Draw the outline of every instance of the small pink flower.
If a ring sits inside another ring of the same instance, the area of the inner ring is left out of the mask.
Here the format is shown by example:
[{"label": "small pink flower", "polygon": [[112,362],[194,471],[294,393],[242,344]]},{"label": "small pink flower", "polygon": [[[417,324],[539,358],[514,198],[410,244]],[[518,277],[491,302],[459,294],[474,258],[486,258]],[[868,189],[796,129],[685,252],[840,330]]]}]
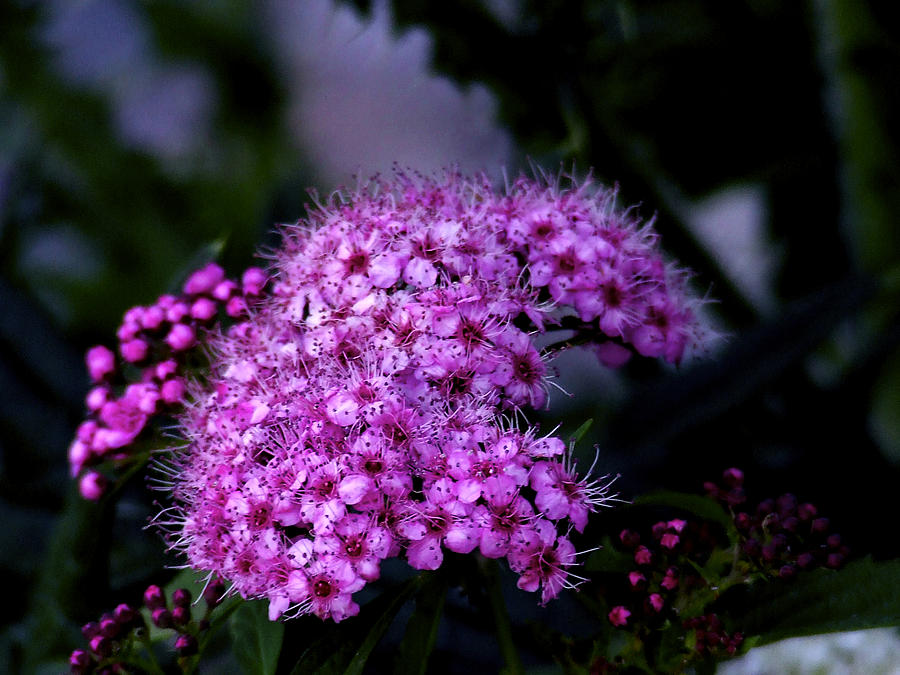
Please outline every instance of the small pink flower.
[{"label": "small pink flower", "polygon": [[165,341],[171,348],[175,352],[183,351],[193,346],[196,338],[194,330],[189,325],[182,323],[177,323],[173,325],[165,339]]},{"label": "small pink flower", "polygon": [[214,288],[224,279],[224,272],[220,266],[211,262],[191,275],[184,284],[183,291],[189,295],[195,295],[203,293],[211,293]]},{"label": "small pink flower", "polygon": [[648,601],[653,610],[657,612],[660,612],[664,606],[664,600],[661,595],[657,593],[653,593],[648,597]]}]

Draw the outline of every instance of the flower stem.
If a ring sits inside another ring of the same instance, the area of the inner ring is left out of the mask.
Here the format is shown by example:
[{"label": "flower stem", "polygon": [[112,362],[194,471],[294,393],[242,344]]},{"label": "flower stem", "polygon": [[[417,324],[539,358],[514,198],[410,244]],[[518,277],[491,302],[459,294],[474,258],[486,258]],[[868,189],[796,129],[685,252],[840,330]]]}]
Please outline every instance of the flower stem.
[{"label": "flower stem", "polygon": [[496,636],[506,667],[505,672],[511,675],[524,675],[524,669],[513,641],[510,620],[500,586],[497,561],[478,556],[479,567],[486,589],[494,620]]}]

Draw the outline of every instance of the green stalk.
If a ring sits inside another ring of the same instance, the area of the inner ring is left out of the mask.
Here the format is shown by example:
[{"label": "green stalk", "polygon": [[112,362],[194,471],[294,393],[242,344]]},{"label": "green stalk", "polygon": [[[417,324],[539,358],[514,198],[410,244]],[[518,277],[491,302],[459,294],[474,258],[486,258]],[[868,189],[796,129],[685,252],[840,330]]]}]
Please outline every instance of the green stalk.
[{"label": "green stalk", "polygon": [[501,590],[497,565],[497,561],[478,556],[479,567],[487,592],[494,620],[496,636],[506,667],[505,672],[511,675],[524,675],[524,669],[513,641],[511,624]]}]

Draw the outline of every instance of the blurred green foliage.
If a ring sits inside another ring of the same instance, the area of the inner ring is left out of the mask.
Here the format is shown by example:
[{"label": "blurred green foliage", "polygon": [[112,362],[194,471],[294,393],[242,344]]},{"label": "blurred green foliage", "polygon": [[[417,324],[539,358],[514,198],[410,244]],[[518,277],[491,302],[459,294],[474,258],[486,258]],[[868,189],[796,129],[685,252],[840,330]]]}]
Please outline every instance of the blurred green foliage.
[{"label": "blurred green foliage", "polygon": [[[434,41],[434,67],[461,84],[485,83],[499,99],[501,119],[517,138],[521,162],[594,168],[601,181],[620,183],[623,203],[643,202],[643,214],[656,212],[666,249],[697,272],[697,283],[721,301],[714,310],[730,336],[724,353],[714,363],[678,373],[648,367],[631,371],[626,395],[612,404],[601,396],[571,409],[566,431],[589,417],[599,421],[584,442],[599,441],[608,470],[624,472],[621,488],[631,495],[654,488],[690,490],[733,463],[769,482],[768,493],[791,489],[824,507],[857,551],[888,559],[900,556],[900,544],[884,529],[898,475],[900,305],[898,298],[900,179],[895,121],[900,113],[900,39],[887,2],[842,0],[701,2],[694,0],[581,0],[426,3],[396,0],[390,5],[400,27],[425,27]],[[151,56],[160,64],[196,69],[212,91],[207,130],[184,151],[170,156],[124,138],[117,123],[114,89],[73,78],[46,28],[64,4],[0,0],[0,513],[4,522],[0,570],[9,583],[0,616],[0,672],[35,671],[43,659],[58,660],[79,641],[76,626],[123,600],[134,600],[166,561],[154,535],[140,531],[153,499],[141,485],[129,487],[118,504],[95,507],[79,503],[67,485],[65,449],[80,417],[87,382],[80,357],[87,345],[109,340],[123,310],[176,286],[191,261],[212,242],[225,241],[220,258],[232,272],[245,265],[271,223],[301,216],[302,190],[313,175],[285,130],[286,90],[258,5],[247,0],[120,2],[147,31]],[[737,183],[763,186],[770,240],[784,251],[775,283],[778,309],[764,316],[688,225],[691,204],[715,191]],[[448,602],[444,619],[484,634],[484,624]],[[538,649],[520,624],[512,636],[526,653]],[[448,648],[439,641],[431,663],[450,668],[437,655]],[[489,659],[474,641],[467,658]]]}]

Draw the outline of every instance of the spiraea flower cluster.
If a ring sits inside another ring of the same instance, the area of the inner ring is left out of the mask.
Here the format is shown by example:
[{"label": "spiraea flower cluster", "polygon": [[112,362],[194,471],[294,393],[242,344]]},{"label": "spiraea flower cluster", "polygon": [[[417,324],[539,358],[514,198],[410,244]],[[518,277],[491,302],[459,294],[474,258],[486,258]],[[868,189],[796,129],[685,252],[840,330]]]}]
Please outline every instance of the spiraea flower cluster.
[{"label": "spiraea flower cluster", "polygon": [[[590,513],[611,500],[608,478],[577,474],[571,446],[527,424],[524,412],[547,405],[551,381],[550,359],[568,346],[588,345],[606,365],[619,366],[635,355],[677,362],[703,339],[683,272],[664,262],[651,226],[616,208],[614,193],[586,183],[565,190],[548,181],[521,179],[498,195],[484,178],[467,179],[449,171],[436,181],[402,174],[336,197],[294,226],[285,227],[268,271],[250,267],[237,283],[212,262],[188,277],[180,295],[163,295],[154,304],[129,309],[118,330],[118,353],[98,345],[85,358],[94,387],[87,396],[88,418],[79,428],[68,455],[83,497],[99,499],[110,473],[146,458],[134,446],[158,415],[177,418],[184,443],[158,460],[160,483],[171,492],[174,504],[156,518],[173,548],[184,552],[190,566],[229,581],[231,593],[269,599],[270,617],[309,612],[338,621],[359,611],[352,594],[379,577],[381,560],[402,555],[417,570],[439,568],[447,551],[507,559],[523,589],[540,592],[544,603],[578,582],[571,531],[583,532]],[[557,330],[566,333],[540,350],[534,343]]]},{"label": "spiraea flower cluster", "polygon": [[576,335],[565,343],[593,344],[604,361],[622,363],[631,353],[677,361],[701,337],[682,274],[664,262],[651,229],[615,208],[613,194],[586,184],[567,191],[540,181],[521,179],[499,196],[484,179],[470,180],[448,172],[439,181],[401,175],[334,198],[298,224],[283,228],[281,248],[272,256],[272,291],[250,305],[250,318],[205,336],[211,356],[210,373],[189,383],[180,422],[186,443],[159,462],[175,501],[158,519],[174,549],[184,552],[191,567],[221,575],[240,596],[268,598],[270,618],[308,612],[338,621],[359,611],[352,595],[379,577],[382,560],[401,555],[416,569],[439,568],[447,551],[507,559],[524,590],[540,591],[544,603],[575,583],[576,551],[569,534],[585,528],[589,514],[610,500],[609,479],[578,475],[567,444],[523,423],[523,411],[547,404],[551,370],[533,338],[566,322]]}]

